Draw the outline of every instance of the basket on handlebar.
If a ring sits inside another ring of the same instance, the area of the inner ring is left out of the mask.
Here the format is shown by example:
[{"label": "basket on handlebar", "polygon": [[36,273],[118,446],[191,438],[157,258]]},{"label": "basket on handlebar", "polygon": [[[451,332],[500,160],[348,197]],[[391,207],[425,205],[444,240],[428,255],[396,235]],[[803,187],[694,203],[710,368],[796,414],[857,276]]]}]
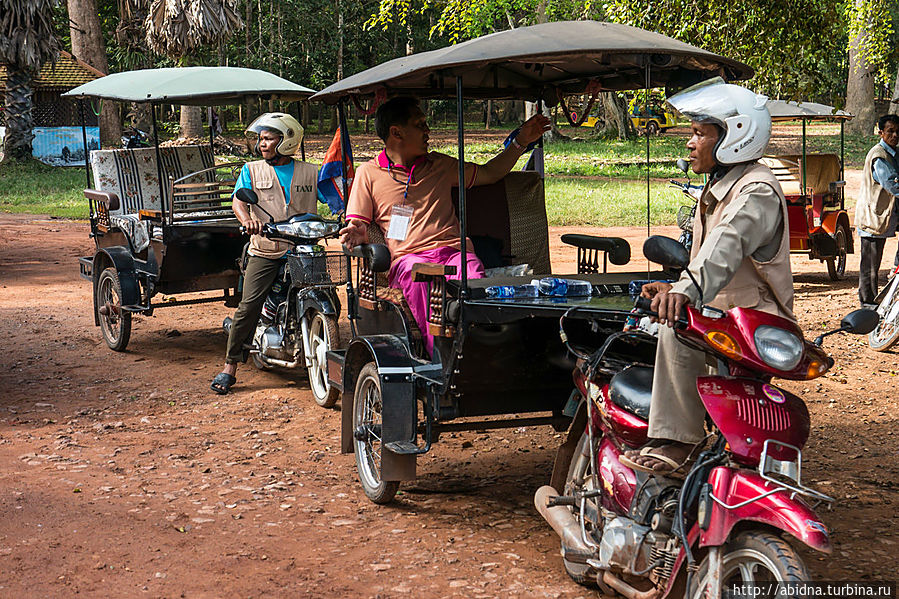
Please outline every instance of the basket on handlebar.
[{"label": "basket on handlebar", "polygon": [[347,256],[341,252],[327,252],[323,251],[309,252],[292,251],[287,254],[289,273],[294,284],[315,285],[341,285],[347,283]]},{"label": "basket on handlebar", "polygon": [[681,230],[688,231],[692,231],[693,227],[693,222],[695,207],[695,205],[683,205],[678,210],[676,217],[676,223]]}]

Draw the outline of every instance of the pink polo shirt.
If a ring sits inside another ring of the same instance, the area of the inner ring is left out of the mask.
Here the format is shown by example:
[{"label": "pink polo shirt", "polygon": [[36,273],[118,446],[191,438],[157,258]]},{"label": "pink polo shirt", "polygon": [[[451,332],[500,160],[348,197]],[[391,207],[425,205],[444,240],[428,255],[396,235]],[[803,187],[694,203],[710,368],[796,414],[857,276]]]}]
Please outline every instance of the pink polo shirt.
[{"label": "pink polo shirt", "polygon": [[385,239],[393,261],[404,255],[442,247],[460,248],[460,226],[452,203],[451,189],[458,185],[458,160],[438,152],[431,152],[417,161],[410,171],[399,165],[391,164],[383,151],[378,157],[360,166],[355,175],[347,207],[347,219],[356,218],[376,225],[383,233],[389,229],[391,210],[394,206],[407,206],[413,210],[405,240]]}]

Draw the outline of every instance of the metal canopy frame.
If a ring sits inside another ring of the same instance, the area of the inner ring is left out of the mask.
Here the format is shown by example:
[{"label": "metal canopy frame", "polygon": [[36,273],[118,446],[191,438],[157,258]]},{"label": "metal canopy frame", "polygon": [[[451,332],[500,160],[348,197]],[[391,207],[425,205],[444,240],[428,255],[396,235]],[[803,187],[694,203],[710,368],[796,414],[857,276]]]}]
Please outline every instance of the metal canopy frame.
[{"label": "metal canopy frame", "polygon": [[[751,67],[658,34],[622,25],[589,21],[547,23],[488,35],[455,46],[395,59],[351,76],[326,88],[310,98],[338,106],[344,150],[349,147],[349,134],[346,128],[345,105],[351,98],[358,102],[360,96],[412,95],[423,98],[456,97],[457,113],[459,180],[458,188],[461,253],[467,253],[466,194],[464,182],[464,127],[463,100],[466,95],[473,99],[527,99],[536,101],[539,107],[556,104],[560,94],[582,92],[588,82],[599,80],[604,91],[649,89],[675,83],[685,86],[716,75],[735,80],[751,77],[755,73]],[[542,41],[549,46],[565,45],[565,33],[569,28],[580,33],[601,31],[625,36],[609,41],[601,37],[588,38],[589,48],[582,45],[552,52],[543,52],[532,44]],[[466,260],[461,260],[461,306],[470,295]],[[647,231],[650,226],[650,141],[647,135]],[[570,61],[577,61],[586,71],[574,74],[561,68]],[[475,55],[485,40],[490,43],[491,54]],[[545,76],[547,69],[556,69],[558,76]],[[342,175],[346,183],[347,165],[344,157]],[[526,77],[515,71],[513,67],[535,75]],[[465,86],[465,77],[479,82]],[[526,48],[530,43],[530,53],[522,50],[522,37]],[[450,78],[455,80],[454,91],[447,83]],[[514,75],[503,81],[501,74]],[[467,61],[465,52],[472,54]]]}]

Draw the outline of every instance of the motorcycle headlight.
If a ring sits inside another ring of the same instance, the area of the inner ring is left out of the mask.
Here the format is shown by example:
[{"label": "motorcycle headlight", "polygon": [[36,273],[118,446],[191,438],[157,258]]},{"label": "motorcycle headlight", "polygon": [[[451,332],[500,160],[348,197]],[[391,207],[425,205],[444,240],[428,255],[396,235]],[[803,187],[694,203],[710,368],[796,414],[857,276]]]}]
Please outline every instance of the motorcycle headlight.
[{"label": "motorcycle headlight", "polygon": [[293,233],[298,236],[308,238],[319,238],[334,232],[335,225],[319,221],[305,221],[301,222],[292,223]]},{"label": "motorcycle headlight", "polygon": [[766,364],[774,368],[785,371],[791,370],[797,366],[803,356],[803,343],[796,335],[780,328],[764,325],[757,328],[754,334],[755,347],[758,354]]}]

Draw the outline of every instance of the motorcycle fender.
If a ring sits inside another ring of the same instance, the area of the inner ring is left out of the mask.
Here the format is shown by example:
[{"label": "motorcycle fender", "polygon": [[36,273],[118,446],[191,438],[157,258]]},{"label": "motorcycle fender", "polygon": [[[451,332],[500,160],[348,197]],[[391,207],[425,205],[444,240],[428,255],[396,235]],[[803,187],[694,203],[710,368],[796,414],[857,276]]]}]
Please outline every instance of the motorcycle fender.
[{"label": "motorcycle fender", "polygon": [[338,300],[322,289],[316,288],[307,288],[300,291],[297,298],[298,302],[297,307],[298,309],[297,316],[302,317],[308,310],[313,309],[326,315],[339,316],[340,306]]},{"label": "motorcycle fender", "polygon": [[[140,287],[135,268],[133,256],[127,247],[119,246],[113,246],[100,249],[94,256],[92,273],[93,293],[96,298],[98,280],[102,271],[111,266],[115,268],[118,275],[122,293],[121,302],[123,306],[129,306],[140,305]],[[96,326],[100,324],[95,310],[94,316]]]},{"label": "motorcycle fender", "polygon": [[[790,491],[781,491],[739,507],[728,509],[712,499],[709,506],[711,513],[708,527],[700,534],[700,547],[724,545],[734,526],[741,521],[755,521],[785,531],[812,548],[825,553],[830,553],[832,548],[827,530],[818,515],[797,496],[792,498]],[[764,479],[755,472],[720,466],[712,470],[709,479],[712,494],[722,502],[733,506],[772,491],[776,485]]]},{"label": "motorcycle fender", "polygon": [[[347,350],[343,378],[344,385],[341,401],[341,449],[343,453],[353,453],[353,427],[354,397],[358,376],[365,364],[373,360],[378,366],[382,397],[382,440],[384,444],[395,441],[408,441],[415,438],[417,423],[417,408],[414,383],[412,378],[413,360],[401,338],[394,335],[370,335],[353,339]],[[416,455],[397,455],[382,446],[381,479],[387,481],[414,480],[416,476]]]}]

